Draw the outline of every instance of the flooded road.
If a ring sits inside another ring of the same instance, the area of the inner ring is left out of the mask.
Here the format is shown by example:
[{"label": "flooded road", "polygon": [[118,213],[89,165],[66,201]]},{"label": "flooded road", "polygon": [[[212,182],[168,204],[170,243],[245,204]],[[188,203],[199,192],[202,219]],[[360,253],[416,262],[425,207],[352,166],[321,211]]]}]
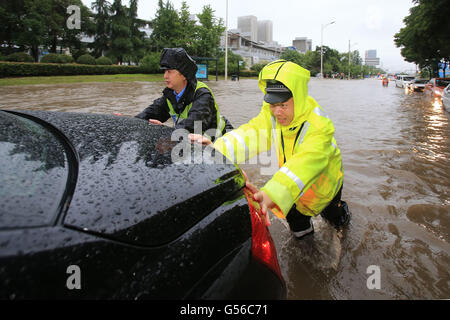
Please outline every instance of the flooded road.
[{"label": "flooded road", "polygon": [[[272,216],[270,229],[276,243],[282,271],[287,283],[289,299],[433,299],[450,298],[450,115],[441,107],[435,106],[420,93],[407,94],[392,83],[385,89],[378,80],[325,80],[311,79],[308,91],[328,113],[335,126],[335,137],[342,153],[345,176],[343,192],[343,199],[348,202],[353,218],[347,229],[337,232],[319,216],[313,219],[316,234],[302,241],[293,240],[284,222]],[[135,82],[131,83],[93,83],[7,87],[0,87],[0,109],[31,109],[104,113],[120,112],[133,117],[161,94],[164,83]],[[258,114],[263,96],[254,79],[253,80],[208,82],[216,97],[222,113],[237,127]],[[255,165],[243,165],[251,181],[261,188],[268,179]],[[379,282],[374,280],[379,270]]]}]

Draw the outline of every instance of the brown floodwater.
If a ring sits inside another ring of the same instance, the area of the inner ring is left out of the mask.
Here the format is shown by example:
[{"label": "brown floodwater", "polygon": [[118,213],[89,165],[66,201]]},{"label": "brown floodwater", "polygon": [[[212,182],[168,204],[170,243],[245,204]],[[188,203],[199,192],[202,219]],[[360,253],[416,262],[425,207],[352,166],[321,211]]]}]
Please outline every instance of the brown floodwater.
[{"label": "brown floodwater", "polygon": [[[288,285],[288,299],[450,299],[450,115],[440,106],[434,105],[420,93],[407,94],[392,83],[385,89],[378,80],[326,80],[310,79],[309,92],[328,113],[335,126],[335,137],[341,150],[345,174],[343,196],[353,214],[350,226],[338,232],[319,216],[313,219],[316,234],[301,241],[293,239],[286,226],[286,222],[272,216],[270,229],[276,244],[282,272]],[[165,83],[134,82],[122,84],[118,82],[0,87],[0,109],[32,109],[100,113],[120,112],[130,116],[137,114],[161,94]],[[207,82],[214,92],[222,113],[237,127],[258,114],[263,96],[257,85],[257,79],[238,81]],[[262,175],[258,165],[242,165],[255,185],[261,187],[271,176]]]}]

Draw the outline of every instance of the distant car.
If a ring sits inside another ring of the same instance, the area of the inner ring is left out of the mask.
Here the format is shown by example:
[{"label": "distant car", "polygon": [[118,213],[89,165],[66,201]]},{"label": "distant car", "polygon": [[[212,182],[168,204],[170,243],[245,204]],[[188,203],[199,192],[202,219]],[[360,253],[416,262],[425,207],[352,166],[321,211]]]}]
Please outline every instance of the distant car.
[{"label": "distant car", "polygon": [[450,83],[450,78],[433,78],[425,85],[424,92],[426,95],[434,100],[441,101],[441,100],[445,86],[446,88]]},{"label": "distant car", "polygon": [[415,79],[415,77],[411,76],[402,75],[398,75],[396,81],[395,79],[395,83],[396,87],[402,88],[406,88],[409,84],[411,81]]},{"label": "distant car", "polygon": [[450,112],[450,84],[443,90],[442,99],[442,103],[444,107],[447,112]]},{"label": "distant car", "polygon": [[[0,111],[0,287],[0,299],[238,299],[286,299],[286,286],[280,271],[274,244],[268,229],[258,213],[252,210],[243,189],[245,182],[241,171],[236,166],[215,160],[211,163],[205,162],[173,161],[173,154],[183,157],[190,149],[195,158],[196,152],[189,143],[171,141],[171,135],[174,130],[165,126],[152,125],[140,119],[96,114],[34,111]],[[181,145],[189,148],[176,149]]]},{"label": "distant car", "polygon": [[408,88],[410,91],[419,92],[423,92],[426,84],[429,81],[425,79],[414,79],[408,84]]}]

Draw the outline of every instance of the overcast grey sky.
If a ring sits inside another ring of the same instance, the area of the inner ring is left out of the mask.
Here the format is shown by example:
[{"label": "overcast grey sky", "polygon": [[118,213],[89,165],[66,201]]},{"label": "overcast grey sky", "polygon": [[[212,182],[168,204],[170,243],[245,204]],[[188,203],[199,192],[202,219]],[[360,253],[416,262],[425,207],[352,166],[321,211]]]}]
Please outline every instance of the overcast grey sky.
[{"label": "overcast grey sky", "polygon": [[[228,0],[228,29],[237,28],[237,20],[238,16],[253,15],[260,20],[273,20],[273,39],[284,46],[290,46],[296,37],[307,37],[313,41],[313,48],[320,46],[321,38],[321,25],[335,20],[335,23],[326,27],[324,31],[324,44],[341,52],[348,52],[349,39],[352,45],[350,49],[359,51],[364,58],[365,50],[376,49],[378,57],[381,59],[382,67],[391,72],[411,70],[415,70],[415,65],[405,62],[400,53],[400,49],[395,46],[393,39],[394,34],[404,26],[403,20],[409,13],[409,8],[413,6],[411,0],[306,0]],[[201,12],[204,5],[210,5],[215,11],[215,16],[226,21],[226,0],[186,0],[192,14],[197,14]],[[154,19],[158,0],[139,0],[138,17],[145,19]],[[178,11],[181,7],[182,0],[171,0]],[[89,7],[92,0],[83,0]],[[128,5],[128,0],[123,0],[122,3]]]}]

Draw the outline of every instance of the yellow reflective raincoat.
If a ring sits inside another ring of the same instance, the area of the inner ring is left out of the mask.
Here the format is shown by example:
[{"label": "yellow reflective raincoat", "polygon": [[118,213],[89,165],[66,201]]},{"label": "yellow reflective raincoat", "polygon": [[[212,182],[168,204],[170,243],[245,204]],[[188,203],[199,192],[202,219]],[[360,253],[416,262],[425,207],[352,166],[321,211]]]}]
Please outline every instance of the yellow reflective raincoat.
[{"label": "yellow reflective raincoat", "polygon": [[310,72],[294,63],[283,60],[277,60],[265,66],[259,74],[259,86],[265,95],[267,80],[276,80],[281,82],[292,91],[294,102],[294,118],[288,126],[281,126],[271,114],[270,105],[264,101],[260,113],[246,124],[228,133],[214,143],[214,147],[220,151],[229,159],[237,164],[244,162],[248,159],[262,152],[269,151],[273,145],[276,151],[280,168],[266,184],[262,189],[281,210],[271,210],[280,218],[284,219],[295,202],[298,211],[305,215],[314,216],[319,214],[330,202],[338,192],[343,182],[343,174],[340,151],[334,138],[334,125],[325,112],[313,98],[307,95],[307,87],[310,76]]}]

